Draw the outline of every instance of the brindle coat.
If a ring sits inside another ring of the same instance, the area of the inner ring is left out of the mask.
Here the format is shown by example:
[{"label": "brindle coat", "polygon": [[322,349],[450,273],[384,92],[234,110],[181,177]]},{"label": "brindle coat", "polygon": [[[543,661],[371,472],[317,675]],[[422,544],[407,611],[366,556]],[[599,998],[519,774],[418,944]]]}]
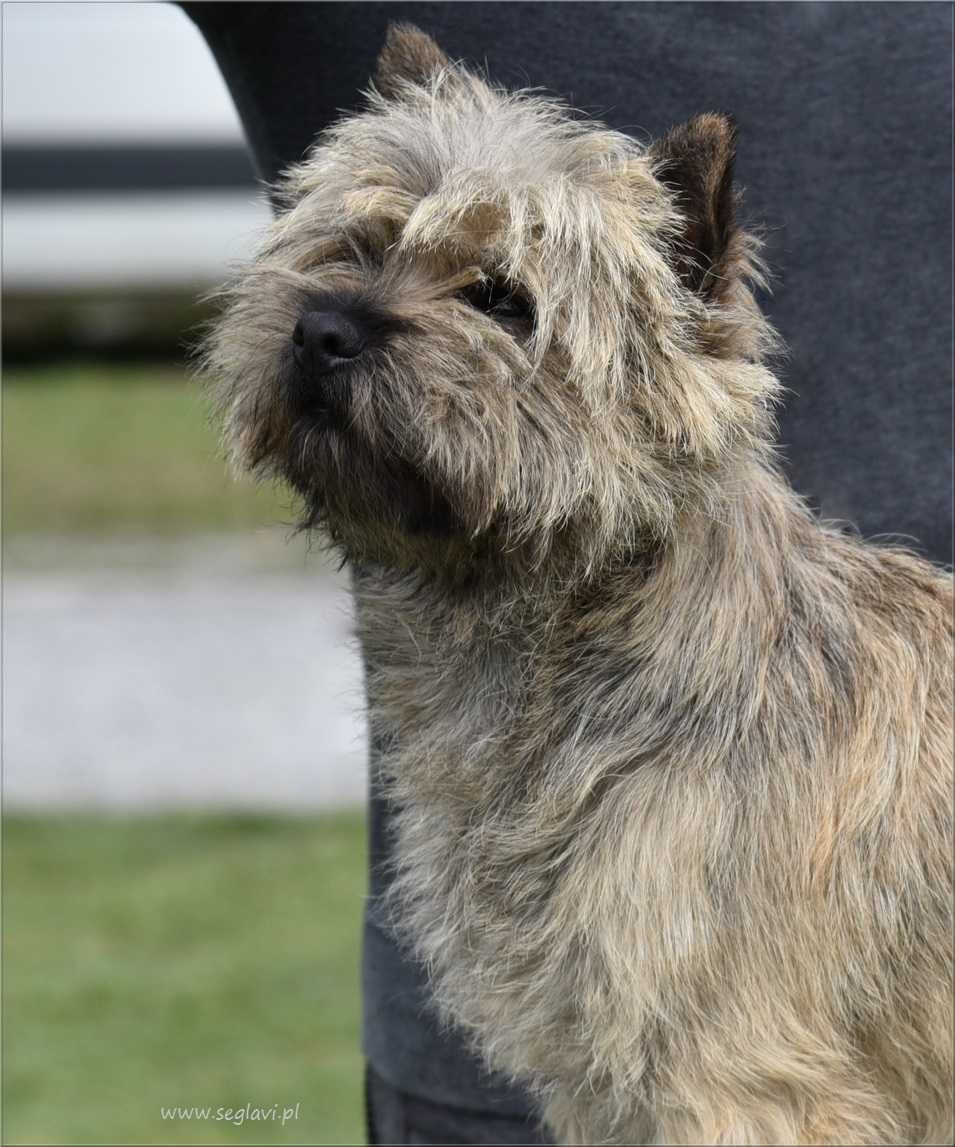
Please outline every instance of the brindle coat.
[{"label": "brindle coat", "polygon": [[[723,115],[703,115],[647,150],[536,95],[502,93],[447,59],[421,32],[396,29],[385,46],[367,111],[335,126],[284,183],[286,204],[255,263],[234,283],[206,354],[238,461],[289,481],[353,567],[371,711],[397,816],[395,922],[429,967],[442,1011],[471,1034],[487,1060],[537,1091],[550,1130],[565,1143],[879,1143],[952,1141],[952,579],[909,553],[870,545],[813,518],[772,465],[771,408],[779,387],[765,362],[773,337],[752,301],[756,246],[734,223],[733,126]],[[299,314],[316,305],[357,315],[369,345],[349,370],[316,381],[295,370],[289,340]]]}]

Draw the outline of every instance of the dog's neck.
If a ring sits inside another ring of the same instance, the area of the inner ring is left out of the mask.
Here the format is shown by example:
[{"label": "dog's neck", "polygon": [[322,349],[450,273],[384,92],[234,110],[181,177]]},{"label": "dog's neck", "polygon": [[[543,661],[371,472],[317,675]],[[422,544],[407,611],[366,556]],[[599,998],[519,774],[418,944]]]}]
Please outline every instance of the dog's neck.
[{"label": "dog's neck", "polygon": [[[787,611],[798,607],[822,551],[820,529],[792,491],[775,472],[760,465],[739,473],[718,513],[688,511],[670,543],[565,592],[505,593],[499,585],[458,587],[453,592],[439,582],[376,568],[357,570],[355,580],[359,632],[367,665],[370,712],[404,742],[454,734],[470,752],[482,739],[505,736],[528,709],[540,712],[539,691],[559,692],[579,668],[599,677],[602,661],[630,678],[634,687],[681,711],[704,702],[743,715],[749,712],[776,642],[785,628]],[[574,736],[571,726],[588,718],[568,700],[566,735]],[[613,714],[615,684],[608,679],[606,710]],[[541,729],[528,738],[549,741],[556,731]],[[447,740],[443,749],[451,761],[455,751]]]},{"label": "dog's neck", "polygon": [[434,623],[451,644],[498,640],[510,633],[545,635],[570,614],[579,619],[592,607],[603,609],[609,592],[641,593],[648,609],[659,609],[664,586],[669,603],[695,612],[708,600],[717,597],[721,609],[785,574],[783,567],[810,543],[817,526],[785,480],[761,459],[739,464],[722,476],[719,497],[687,506],[667,538],[646,535],[582,577],[570,557],[533,568],[532,557],[518,565],[509,554],[505,560],[477,555],[470,564],[457,560],[445,570],[400,570],[374,563],[356,564],[355,581],[360,598],[382,590],[407,604],[399,613],[403,617],[414,615],[420,627]]}]

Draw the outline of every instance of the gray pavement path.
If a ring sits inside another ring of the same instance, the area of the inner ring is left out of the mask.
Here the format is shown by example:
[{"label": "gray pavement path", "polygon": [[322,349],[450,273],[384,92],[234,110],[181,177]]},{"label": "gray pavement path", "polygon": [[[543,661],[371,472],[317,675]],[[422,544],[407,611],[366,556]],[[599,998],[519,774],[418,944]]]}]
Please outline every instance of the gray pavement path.
[{"label": "gray pavement path", "polygon": [[73,544],[55,539],[7,545],[4,556],[3,665],[4,707],[4,797],[6,809],[77,807],[143,811],[174,807],[216,807],[306,810],[361,802],[366,790],[366,750],[360,665],[353,644],[345,575],[335,573],[327,560],[277,531],[245,539],[207,539],[186,543],[147,541]]}]

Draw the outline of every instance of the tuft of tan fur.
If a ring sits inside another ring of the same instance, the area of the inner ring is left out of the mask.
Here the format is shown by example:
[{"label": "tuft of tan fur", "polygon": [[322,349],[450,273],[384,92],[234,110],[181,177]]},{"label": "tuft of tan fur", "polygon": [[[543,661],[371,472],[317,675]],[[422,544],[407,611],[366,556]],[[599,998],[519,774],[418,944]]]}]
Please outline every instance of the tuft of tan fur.
[{"label": "tuft of tan fur", "polygon": [[[534,1090],[551,1132],[563,1143],[951,1143],[952,1138],[952,578],[903,550],[875,547],[814,519],[773,466],[772,408],[780,388],[766,361],[775,341],[750,291],[759,273],[757,244],[734,224],[733,124],[717,114],[700,117],[649,150],[536,94],[504,92],[446,57],[426,36],[407,27],[389,38],[366,110],[330,128],[282,186],[284,206],[255,260],[228,289],[205,355],[236,461],[289,482],[353,569],[371,719],[397,821],[394,925],[429,968],[438,1005],[489,1062]],[[290,401],[291,331],[314,296],[373,301],[394,331],[350,371],[348,426],[329,427]],[[533,302],[533,325],[503,322],[468,305],[468,285],[492,278],[511,284]]]},{"label": "tuft of tan fur", "polygon": [[387,96],[397,95],[405,84],[421,83],[448,66],[449,61],[446,55],[430,37],[422,34],[414,25],[400,24],[390,24],[376,66],[375,83],[379,92]]}]

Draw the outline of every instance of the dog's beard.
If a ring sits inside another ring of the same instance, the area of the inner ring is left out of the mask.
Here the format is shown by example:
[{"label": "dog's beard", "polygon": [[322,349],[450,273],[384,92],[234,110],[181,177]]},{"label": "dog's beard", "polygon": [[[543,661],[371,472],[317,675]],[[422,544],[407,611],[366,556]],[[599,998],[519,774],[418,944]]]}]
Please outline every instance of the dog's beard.
[{"label": "dog's beard", "polygon": [[332,379],[322,395],[311,394],[295,409],[278,467],[283,478],[301,495],[305,507],[302,525],[308,529],[323,528],[352,556],[389,555],[395,546],[404,549],[403,540],[428,539],[439,540],[465,536],[467,531],[446,495],[402,454],[400,444],[378,426],[372,441],[364,431],[369,421],[340,401],[339,380]]}]

